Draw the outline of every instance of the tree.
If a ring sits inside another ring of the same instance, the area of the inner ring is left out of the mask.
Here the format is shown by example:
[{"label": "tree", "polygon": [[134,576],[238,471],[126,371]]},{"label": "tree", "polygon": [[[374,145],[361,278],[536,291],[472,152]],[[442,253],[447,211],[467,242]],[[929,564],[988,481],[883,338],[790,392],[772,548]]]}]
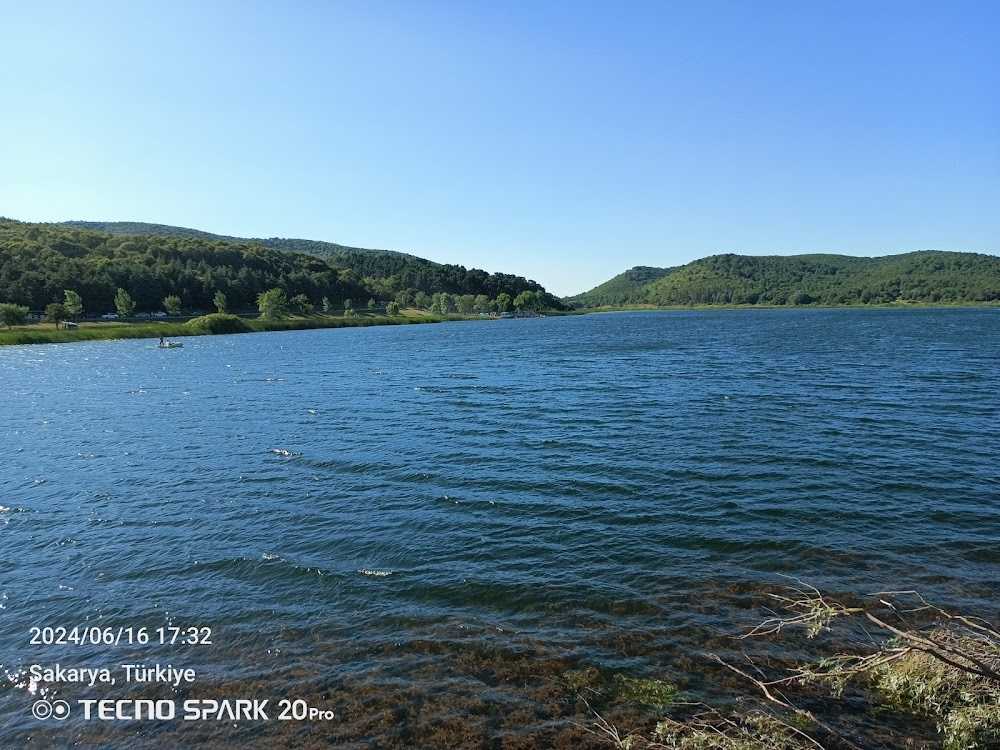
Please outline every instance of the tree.
[{"label": "tree", "polygon": [[329,314],[332,308],[332,304],[328,296],[324,296],[321,301],[322,310],[324,314]]},{"label": "tree", "polygon": [[410,307],[413,303],[413,295],[410,291],[405,289],[396,293],[395,300],[401,308]]},{"label": "tree", "polygon": [[445,292],[438,292],[433,295],[430,311],[435,314],[446,315],[454,309],[454,301],[451,295]]},{"label": "tree", "polygon": [[25,306],[9,303],[0,303],[0,321],[9,328],[15,325],[25,325],[30,308]]},{"label": "tree", "polygon": [[277,319],[288,315],[289,303],[287,297],[283,289],[277,288],[273,288],[257,295],[257,306],[262,318],[267,319]]},{"label": "tree", "polygon": [[514,307],[518,310],[533,310],[537,308],[539,303],[538,296],[534,291],[527,290],[517,295],[513,302]]},{"label": "tree", "polygon": [[[173,295],[169,295],[162,300],[163,308],[169,315],[176,316],[181,315],[181,305],[182,305],[180,297]],[[220,310],[220,312],[224,312],[224,310]]]},{"label": "tree", "polygon": [[473,312],[475,306],[476,296],[469,294],[460,295],[456,300],[456,304],[458,311],[464,314],[468,314]]},{"label": "tree", "polygon": [[351,299],[345,299],[343,305],[344,306],[343,317],[349,318],[355,316],[355,313],[353,309],[353,303]]},{"label": "tree", "polygon": [[417,291],[414,296],[414,305],[421,309],[427,309],[431,303],[431,299],[429,295],[422,291]]},{"label": "tree", "polygon": [[223,314],[227,312],[228,304],[227,295],[220,290],[217,290],[213,298],[213,303],[216,308],[218,313]]},{"label": "tree", "polygon": [[45,311],[45,316],[48,321],[55,323],[57,330],[61,322],[67,319],[68,315],[65,307],[62,303],[54,302],[46,306]]},{"label": "tree", "polygon": [[114,302],[119,317],[129,319],[135,313],[136,304],[130,294],[124,289],[119,287],[116,292]]},{"label": "tree", "polygon": [[67,314],[70,318],[77,319],[83,314],[83,305],[81,296],[76,292],[72,290],[64,290],[64,307]]},{"label": "tree", "polygon": [[396,316],[400,314],[400,308],[399,303],[394,300],[388,303],[386,309],[387,314],[391,316]]},{"label": "tree", "polygon": [[291,298],[291,306],[293,310],[302,315],[310,315],[314,310],[314,306],[306,294],[298,294]]},{"label": "tree", "polygon": [[370,298],[367,303],[367,307],[369,311],[374,311],[377,306],[377,302],[375,298]]},{"label": "tree", "polygon": [[512,299],[510,295],[504,292],[496,296],[495,304],[498,312],[502,313],[509,311],[512,303]]},{"label": "tree", "polygon": [[475,312],[484,313],[489,312],[491,307],[489,298],[483,294],[477,294],[474,299],[473,308]]}]

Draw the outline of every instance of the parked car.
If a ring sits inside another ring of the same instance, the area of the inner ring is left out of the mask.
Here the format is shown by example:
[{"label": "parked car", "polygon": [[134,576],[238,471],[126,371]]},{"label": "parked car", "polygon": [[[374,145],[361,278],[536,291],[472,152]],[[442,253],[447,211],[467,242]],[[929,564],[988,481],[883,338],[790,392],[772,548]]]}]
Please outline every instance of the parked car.
[{"label": "parked car", "polygon": [[100,316],[102,320],[116,320],[119,316],[115,313],[108,312]]},{"label": "parked car", "polygon": [[167,313],[163,311],[157,311],[150,314],[150,317],[160,319],[169,317]]}]

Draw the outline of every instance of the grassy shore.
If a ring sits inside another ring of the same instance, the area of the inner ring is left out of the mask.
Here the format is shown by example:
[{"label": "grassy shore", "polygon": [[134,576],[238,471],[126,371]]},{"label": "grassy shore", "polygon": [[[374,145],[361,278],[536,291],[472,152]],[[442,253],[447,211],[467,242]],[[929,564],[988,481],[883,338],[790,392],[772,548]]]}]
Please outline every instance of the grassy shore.
[{"label": "grassy shore", "polygon": [[[95,322],[82,322],[79,327],[72,329],[56,328],[54,324],[44,323],[22,326],[0,331],[0,345],[63,343],[83,341],[147,338],[174,338],[215,334],[219,332],[185,322],[159,321],[127,322]],[[241,318],[241,330],[224,331],[230,333],[277,331],[412,324],[436,323],[451,319],[433,315],[421,310],[408,309],[395,316],[358,311],[356,317],[329,316],[325,315],[295,316],[274,320]],[[465,316],[453,316],[457,321]]]}]

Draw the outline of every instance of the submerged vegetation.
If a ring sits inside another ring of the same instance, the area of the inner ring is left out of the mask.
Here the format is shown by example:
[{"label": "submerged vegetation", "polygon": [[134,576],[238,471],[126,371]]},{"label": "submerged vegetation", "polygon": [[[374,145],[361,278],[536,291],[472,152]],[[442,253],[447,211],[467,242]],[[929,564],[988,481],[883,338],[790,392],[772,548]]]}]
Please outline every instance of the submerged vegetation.
[{"label": "submerged vegetation", "polygon": [[[744,655],[747,664],[734,664],[712,655],[711,660],[739,676],[756,697],[748,707],[725,710],[679,700],[675,694],[662,693],[671,705],[649,733],[623,733],[597,711],[589,731],[622,750],[673,748],[677,750],[870,750],[885,746],[869,729],[851,723],[859,714],[859,701],[863,701],[877,721],[897,716],[897,725],[914,727],[924,720],[935,723],[943,750],[986,750],[1000,747],[1000,632],[985,620],[946,611],[927,602],[915,592],[879,592],[856,603],[842,603],[803,583],[770,596],[781,608],[738,640],[781,638],[791,630],[802,629],[809,640],[830,633],[842,648],[813,662],[799,663],[775,671],[773,657]],[[895,737],[895,746],[922,746],[916,737]],[[647,684],[638,689],[639,695],[659,694]],[[850,705],[844,696],[851,689]]]},{"label": "submerged vegetation", "polygon": [[822,254],[760,257],[729,254],[710,256],[676,268],[636,267],[587,292],[565,299],[567,303],[577,307],[636,305],[678,306],[691,305],[835,305],[886,304],[902,302],[931,303],[977,303],[1000,302],[1000,257],[975,253],[925,251],[872,258]]}]

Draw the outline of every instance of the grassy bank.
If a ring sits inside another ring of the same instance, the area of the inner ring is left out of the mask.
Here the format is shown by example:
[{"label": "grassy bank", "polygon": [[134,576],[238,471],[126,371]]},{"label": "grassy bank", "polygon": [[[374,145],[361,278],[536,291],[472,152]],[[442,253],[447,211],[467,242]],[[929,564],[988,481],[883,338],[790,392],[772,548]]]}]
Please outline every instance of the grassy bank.
[{"label": "grassy bank", "polygon": [[273,320],[238,318],[238,328],[222,331],[197,325],[196,321],[180,322],[103,323],[99,322],[85,323],[74,329],[57,328],[51,324],[36,324],[0,331],[0,345],[63,343],[83,341],[146,338],[174,338],[222,333],[242,333],[354,327],[432,323],[442,322],[447,319],[429,314],[423,311],[409,309],[396,316],[380,314],[360,313],[355,317],[348,318],[322,315],[296,316]]}]

